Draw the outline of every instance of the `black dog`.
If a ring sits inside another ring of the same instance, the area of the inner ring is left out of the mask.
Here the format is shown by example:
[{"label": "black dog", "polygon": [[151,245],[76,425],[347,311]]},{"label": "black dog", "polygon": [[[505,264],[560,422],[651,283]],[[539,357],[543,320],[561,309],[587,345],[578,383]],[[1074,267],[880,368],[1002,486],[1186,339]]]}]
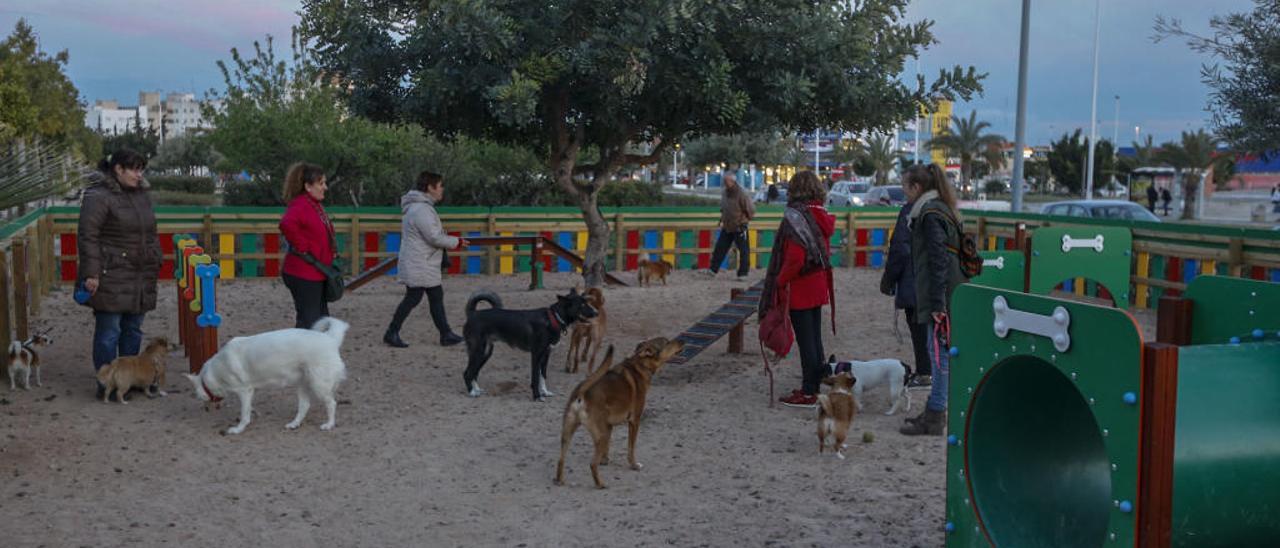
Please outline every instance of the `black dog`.
[{"label": "black dog", "polygon": [[[566,296],[557,296],[557,302],[548,307],[530,310],[504,310],[500,298],[492,292],[480,291],[473,294],[466,304],[466,320],[464,334],[468,355],[468,365],[463,377],[469,396],[476,397],[483,393],[476,382],[480,370],[492,354],[494,339],[498,339],[517,349],[530,352],[532,356],[531,387],[534,400],[541,401],[552,394],[546,387],[546,370],[552,346],[558,343],[563,333],[575,322],[588,320],[598,314],[586,299],[574,289]],[[476,311],[479,302],[488,302],[492,308]]]}]

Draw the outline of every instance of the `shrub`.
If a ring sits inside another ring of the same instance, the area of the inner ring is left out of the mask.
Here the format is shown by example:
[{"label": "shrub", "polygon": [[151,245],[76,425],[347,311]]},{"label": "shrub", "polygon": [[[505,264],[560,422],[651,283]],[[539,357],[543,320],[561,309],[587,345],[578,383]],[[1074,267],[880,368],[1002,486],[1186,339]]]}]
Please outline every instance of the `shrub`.
[{"label": "shrub", "polygon": [[185,193],[213,195],[215,191],[215,181],[208,177],[173,175],[159,175],[147,178],[147,180],[153,190],[162,191],[169,191]]},{"label": "shrub", "polygon": [[1008,192],[1008,185],[1002,181],[996,180],[986,181],[983,187],[985,193],[990,194],[1003,194]]},{"label": "shrub", "polygon": [[184,192],[169,190],[153,190],[151,193],[153,203],[157,205],[176,205],[199,206],[216,206],[218,201],[216,196],[212,194]]},{"label": "shrub", "polygon": [[260,180],[252,180],[250,181],[228,181],[224,187],[223,198],[223,204],[230,206],[279,206],[284,205],[279,193],[281,184]]}]

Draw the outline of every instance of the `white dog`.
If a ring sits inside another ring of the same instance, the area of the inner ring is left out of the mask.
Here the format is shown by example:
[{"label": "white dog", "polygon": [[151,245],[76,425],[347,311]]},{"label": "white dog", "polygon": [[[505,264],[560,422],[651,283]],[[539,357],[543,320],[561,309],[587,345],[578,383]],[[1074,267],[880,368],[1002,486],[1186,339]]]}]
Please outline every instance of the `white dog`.
[{"label": "white dog", "polygon": [[336,400],[335,395],[338,384],[345,379],[345,366],[338,351],[350,325],[336,318],[322,318],[309,330],[296,328],[284,329],[246,337],[234,337],[204,364],[199,375],[186,375],[193,384],[196,395],[202,401],[217,404],[228,394],[235,393],[241,402],[240,422],[225,433],[240,434],[250,423],[253,393],[258,389],[298,385],[298,409],[296,417],[285,426],[295,430],[303,421],[309,409],[312,395],[323,400],[327,410],[327,422],[321,425],[322,430],[331,430],[335,423]]},{"label": "white dog", "polygon": [[910,411],[911,401],[910,391],[906,389],[906,384],[913,375],[908,367],[898,359],[881,359],[866,361],[837,362],[834,355],[830,355],[828,364],[832,375],[848,370],[857,381],[854,385],[852,391],[856,406],[859,411],[863,410],[862,397],[864,389],[871,388],[884,384],[888,385],[892,406],[884,415],[892,415],[897,412],[899,406],[905,399],[905,411]]}]

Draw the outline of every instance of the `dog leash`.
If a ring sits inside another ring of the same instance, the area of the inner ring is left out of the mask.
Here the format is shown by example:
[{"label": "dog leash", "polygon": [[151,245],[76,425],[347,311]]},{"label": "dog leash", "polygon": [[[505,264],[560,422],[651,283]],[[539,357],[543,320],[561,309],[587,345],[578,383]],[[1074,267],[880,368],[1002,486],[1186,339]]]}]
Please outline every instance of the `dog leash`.
[{"label": "dog leash", "polygon": [[[764,366],[764,373],[767,374],[769,381],[769,393],[768,398],[770,408],[774,408],[774,376],[762,341],[758,341]],[[778,361],[782,361],[780,357]]]}]

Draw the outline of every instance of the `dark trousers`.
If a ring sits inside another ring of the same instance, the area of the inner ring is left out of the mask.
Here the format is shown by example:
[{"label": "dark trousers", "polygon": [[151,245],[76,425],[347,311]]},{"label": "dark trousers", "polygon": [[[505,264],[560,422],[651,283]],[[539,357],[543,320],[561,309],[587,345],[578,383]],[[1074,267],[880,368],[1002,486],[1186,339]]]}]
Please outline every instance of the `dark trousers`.
[{"label": "dark trousers", "polygon": [[809,396],[818,394],[822,379],[830,371],[825,361],[822,337],[822,306],[789,312],[801,360],[802,372],[802,391]]},{"label": "dark trousers", "polygon": [[430,314],[434,324],[442,336],[452,332],[447,319],[443,299],[443,287],[438,285],[429,288],[417,287],[406,287],[405,295],[395,311],[390,325],[388,329],[388,333],[398,333],[404,322],[415,307],[419,305],[425,293],[428,300]]},{"label": "dark trousers", "polygon": [[295,327],[309,330],[319,319],[329,316],[328,304],[325,300],[324,281],[315,281],[307,280],[288,274],[283,274],[284,283],[291,293],[294,302],[296,318]]},{"label": "dark trousers", "polygon": [[931,364],[929,354],[927,348],[929,333],[928,325],[924,323],[917,323],[916,316],[914,308],[905,308],[904,312],[911,336],[915,362],[915,375],[931,375]]},{"label": "dark trousers", "polygon": [[1171,202],[1168,200],[1164,200],[1163,203],[1163,215],[1168,217],[1170,205]]},{"label": "dark trousers", "polygon": [[748,274],[750,264],[748,242],[745,228],[736,232],[721,230],[718,236],[711,259],[710,270],[714,272],[718,272],[727,255],[730,245],[736,246],[739,257],[737,272],[739,276]]},{"label": "dark trousers", "polygon": [[141,328],[145,314],[117,313],[94,311],[95,325],[92,356],[95,371],[115,360],[119,356],[133,356],[139,353],[143,334]]}]

